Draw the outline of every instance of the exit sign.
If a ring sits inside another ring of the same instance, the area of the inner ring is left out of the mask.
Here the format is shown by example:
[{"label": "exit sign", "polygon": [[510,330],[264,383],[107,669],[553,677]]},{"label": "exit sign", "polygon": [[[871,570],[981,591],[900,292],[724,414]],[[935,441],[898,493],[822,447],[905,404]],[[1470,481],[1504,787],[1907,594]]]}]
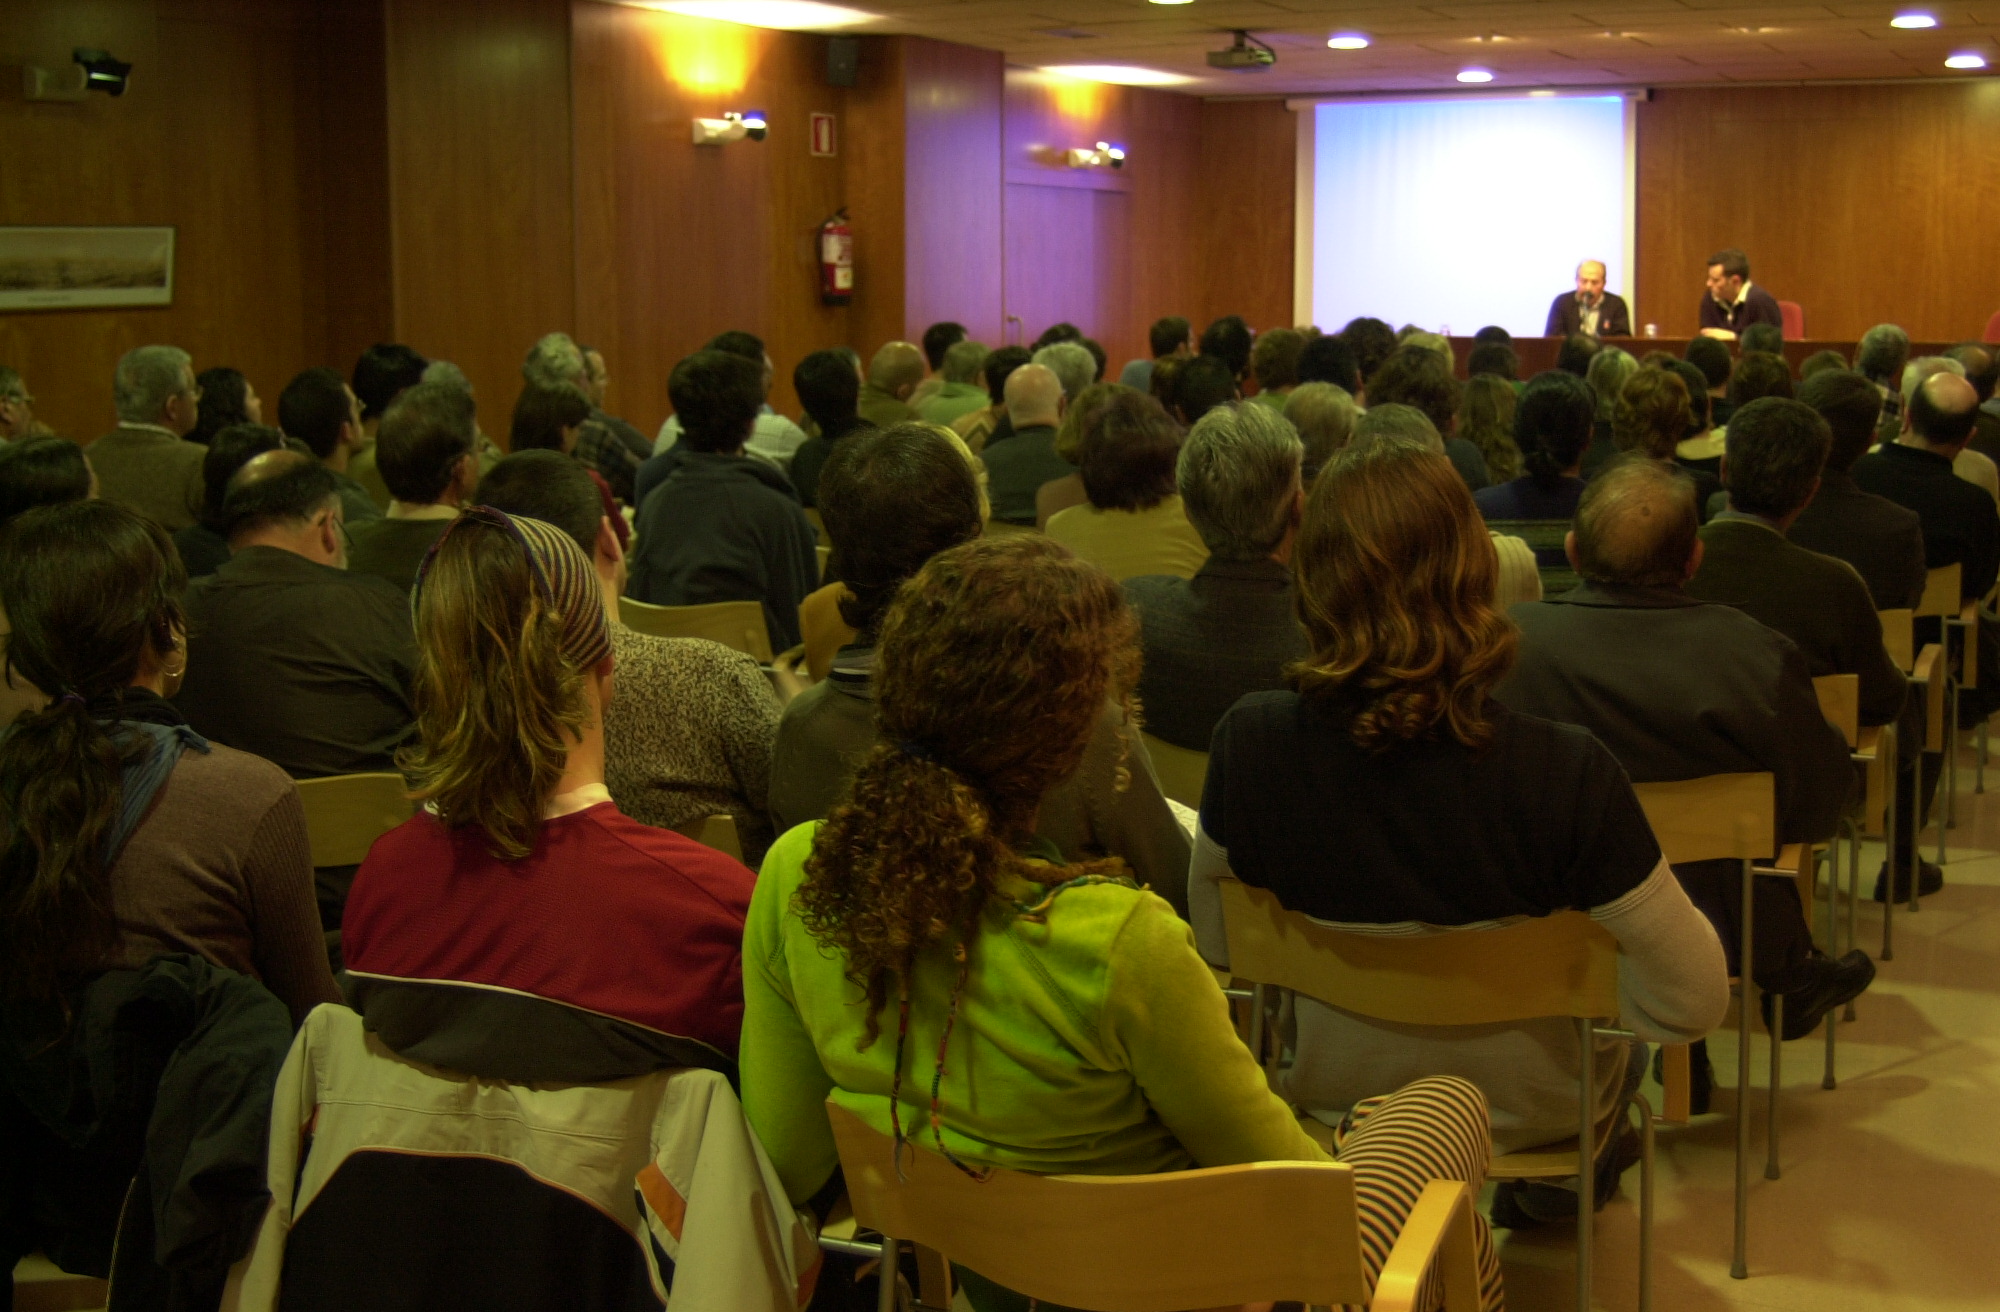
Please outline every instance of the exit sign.
[{"label": "exit sign", "polygon": [[810,114],[810,154],[815,157],[832,157],[836,155],[836,137],[835,116],[831,113],[815,113]]}]

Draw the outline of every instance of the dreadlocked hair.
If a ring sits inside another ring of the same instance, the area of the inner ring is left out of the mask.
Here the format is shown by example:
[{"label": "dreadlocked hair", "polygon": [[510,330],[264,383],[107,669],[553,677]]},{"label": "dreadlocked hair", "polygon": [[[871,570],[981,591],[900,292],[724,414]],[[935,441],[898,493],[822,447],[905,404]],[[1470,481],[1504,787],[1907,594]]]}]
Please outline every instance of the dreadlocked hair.
[{"label": "dreadlocked hair", "polygon": [[[845,956],[846,976],[867,994],[866,1048],[879,1036],[881,1012],[920,953],[956,934],[966,950],[1002,875],[1030,869],[1014,849],[1031,836],[1038,804],[1048,788],[1076,771],[1108,695],[1125,707],[1128,735],[1138,733],[1136,621],[1118,585],[1099,569],[1038,534],[971,541],[935,556],[903,587],[880,626],[874,675],[879,741],[857,772],[847,794],[818,830],[795,905],[813,939]],[[1063,866],[1065,876],[1123,873],[1123,862],[1114,859]]]}]

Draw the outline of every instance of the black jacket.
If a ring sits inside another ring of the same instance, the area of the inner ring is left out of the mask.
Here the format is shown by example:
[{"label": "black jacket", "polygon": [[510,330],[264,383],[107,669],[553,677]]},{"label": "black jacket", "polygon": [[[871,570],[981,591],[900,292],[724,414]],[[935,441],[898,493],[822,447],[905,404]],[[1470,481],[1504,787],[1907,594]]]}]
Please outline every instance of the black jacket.
[{"label": "black jacket", "polygon": [[[1551,304],[1545,328],[1545,335],[1551,337],[1567,337],[1580,331],[1582,312],[1577,302],[1577,293],[1570,291],[1557,296]],[[1628,337],[1633,335],[1631,319],[1627,305],[1619,295],[1607,292],[1601,297],[1597,337]]]},{"label": "black jacket", "polygon": [[2000,516],[1990,495],[1954,474],[1952,459],[1924,449],[1890,442],[1859,458],[1853,469],[1854,482],[1863,490],[1884,497],[1917,513],[1920,520],[1928,570],[1956,563],[1962,566],[1961,591],[1965,600],[1984,598],[2000,573]]},{"label": "black jacket", "polygon": [[1226,561],[1211,557],[1191,580],[1161,575],[1126,579],[1124,592],[1140,616],[1144,660],[1139,688],[1147,730],[1168,743],[1206,753],[1217,721],[1244,695],[1284,687],[1283,667],[1308,653],[1307,637],[1294,613],[1291,571],[1273,560]]},{"label": "black jacket", "polygon": [[1698,317],[1700,329],[1719,328],[1740,335],[1745,328],[1754,324],[1764,323],[1783,328],[1782,310],[1776,298],[1755,283],[1751,283],[1743,301],[1725,307],[1705,292],[1701,300]]},{"label": "black jacket", "polygon": [[1868,585],[1876,610],[1915,608],[1921,598],[1926,576],[1925,544],[1920,518],[1915,512],[1884,497],[1862,490],[1849,471],[1825,470],[1815,497],[1795,521],[1788,535],[1793,544],[1848,562]]}]

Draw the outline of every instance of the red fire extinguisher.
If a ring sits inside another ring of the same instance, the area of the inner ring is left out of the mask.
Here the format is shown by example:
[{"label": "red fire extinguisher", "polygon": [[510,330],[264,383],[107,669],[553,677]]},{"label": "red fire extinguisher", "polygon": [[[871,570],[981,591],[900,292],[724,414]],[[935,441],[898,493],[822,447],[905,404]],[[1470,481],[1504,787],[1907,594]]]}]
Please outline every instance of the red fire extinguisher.
[{"label": "red fire extinguisher", "polygon": [[853,232],[846,211],[843,207],[819,226],[820,275],[822,302],[829,305],[846,305],[851,301],[854,285]]}]

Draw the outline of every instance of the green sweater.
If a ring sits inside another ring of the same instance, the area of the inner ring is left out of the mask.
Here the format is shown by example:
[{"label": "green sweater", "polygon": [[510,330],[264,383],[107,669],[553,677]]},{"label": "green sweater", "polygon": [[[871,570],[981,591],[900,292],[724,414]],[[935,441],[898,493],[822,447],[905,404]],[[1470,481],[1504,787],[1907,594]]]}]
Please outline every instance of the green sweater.
[{"label": "green sweater", "polygon": [[[941,1092],[945,1142],[964,1162],[1041,1173],[1138,1174],[1266,1160],[1328,1160],[1275,1095],[1230,1024],[1227,1007],[1184,922],[1157,895],[1115,882],[1046,886],[1013,876],[985,913],[946,1057]],[[887,1135],[898,1012],[893,996],[883,1012],[880,1038],[864,1049],[863,993],[843,976],[844,959],[811,939],[792,906],[818,825],[792,828],[769,850],[753,896],[744,941],[746,1007],[740,1054],[744,1109],[794,1202],[804,1202],[830,1178],[838,1158],[823,1104],[830,1096]],[[956,965],[942,943],[916,962],[901,1101],[904,1132],[934,1151],[928,1117],[930,1087]],[[1047,904],[1033,919],[1021,911],[1038,901]]]}]

